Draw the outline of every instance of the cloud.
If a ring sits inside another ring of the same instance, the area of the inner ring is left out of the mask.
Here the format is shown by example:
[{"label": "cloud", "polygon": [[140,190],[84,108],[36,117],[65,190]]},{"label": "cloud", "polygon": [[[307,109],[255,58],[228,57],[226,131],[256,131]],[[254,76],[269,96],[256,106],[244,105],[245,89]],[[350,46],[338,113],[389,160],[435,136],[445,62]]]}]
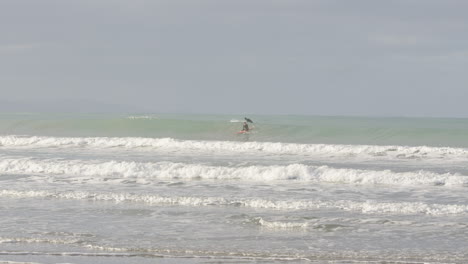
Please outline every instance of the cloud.
[{"label": "cloud", "polygon": [[377,44],[381,45],[390,46],[414,46],[426,43],[428,43],[428,40],[414,35],[375,35],[370,37],[370,41]]},{"label": "cloud", "polygon": [[468,50],[460,50],[456,51],[452,51],[429,55],[425,56],[424,58],[427,62],[431,62],[438,63],[436,62],[442,63],[440,62],[448,63],[446,62],[456,63],[460,62],[465,63],[468,61]]},{"label": "cloud", "polygon": [[38,45],[31,43],[27,43],[29,44],[14,44],[0,45],[0,54],[10,54],[19,53],[32,50],[33,49]]}]

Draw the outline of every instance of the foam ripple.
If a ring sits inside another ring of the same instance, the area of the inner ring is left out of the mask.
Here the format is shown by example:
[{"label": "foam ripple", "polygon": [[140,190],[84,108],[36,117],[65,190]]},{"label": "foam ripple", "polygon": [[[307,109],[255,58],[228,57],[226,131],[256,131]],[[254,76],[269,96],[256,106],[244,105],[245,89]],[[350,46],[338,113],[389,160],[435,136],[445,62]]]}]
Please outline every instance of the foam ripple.
[{"label": "foam ripple", "polygon": [[104,149],[108,148],[164,150],[203,151],[211,152],[216,151],[240,153],[256,153],[282,155],[329,155],[356,156],[398,159],[440,159],[445,158],[468,159],[468,150],[463,148],[438,147],[418,146],[388,146],[366,145],[347,145],[325,144],[303,144],[272,142],[252,142],[218,141],[179,140],[171,138],[152,138],[130,137],[55,137],[7,135],[5,136],[0,136],[0,146],[4,148],[14,148],[18,147],[27,148],[84,148],[82,147]]},{"label": "foam ripple", "polygon": [[215,166],[196,164],[165,162],[103,161],[93,160],[89,161],[83,160],[36,159],[30,158],[6,158],[0,160],[0,174],[39,174],[44,175],[42,180],[60,175],[67,180],[84,183],[110,182],[125,183],[132,179],[134,183],[146,184],[158,179],[203,180],[230,180],[272,182],[279,181],[299,181],[319,183],[339,183],[361,185],[396,185],[405,186],[422,185],[462,187],[468,185],[468,176],[458,174],[446,173],[441,174],[424,170],[404,172],[394,172],[390,170],[370,170],[343,168],[335,168],[327,166],[312,166],[301,164],[263,166],[259,165],[245,166]]},{"label": "foam ripple", "polygon": [[[249,198],[229,199],[221,197],[203,197],[175,196],[171,197],[148,194],[110,193],[95,193],[83,191],[75,192],[76,191],[56,192],[41,190],[32,190],[28,191],[22,190],[9,190],[5,189],[0,191],[0,197],[6,197],[19,199],[28,198],[55,199],[82,200],[121,203],[139,203],[154,206],[168,205],[193,207],[208,206],[222,207],[229,206],[278,210],[306,210],[331,209],[369,214],[399,214],[408,215],[419,214],[436,216],[445,215],[463,215],[468,214],[468,205],[464,204],[432,204],[420,202],[381,202],[369,200],[363,201],[338,200],[334,201],[310,200],[269,200],[258,198]],[[268,222],[263,220],[260,224],[264,226],[280,228],[291,227],[298,227],[296,223],[282,225],[281,223]],[[308,227],[298,223],[303,228]]]},{"label": "foam ripple", "polygon": [[302,222],[282,221],[271,221],[265,220],[261,217],[255,217],[254,222],[264,228],[278,230],[303,229],[307,229],[309,225],[310,224],[306,222]]}]

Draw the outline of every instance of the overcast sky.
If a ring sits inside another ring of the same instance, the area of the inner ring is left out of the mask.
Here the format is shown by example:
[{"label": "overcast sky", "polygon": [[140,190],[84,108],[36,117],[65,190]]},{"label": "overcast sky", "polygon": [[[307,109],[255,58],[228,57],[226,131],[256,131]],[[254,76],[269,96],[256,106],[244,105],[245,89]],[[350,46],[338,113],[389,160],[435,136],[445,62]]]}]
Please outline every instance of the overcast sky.
[{"label": "overcast sky", "polygon": [[244,0],[183,1],[133,0],[29,0],[0,0],[0,102],[12,104],[47,105],[66,110],[69,105],[81,102],[96,102],[98,111],[121,110],[155,112],[202,113],[418,116],[443,116],[468,117],[468,0],[368,0],[341,1],[327,0]]}]

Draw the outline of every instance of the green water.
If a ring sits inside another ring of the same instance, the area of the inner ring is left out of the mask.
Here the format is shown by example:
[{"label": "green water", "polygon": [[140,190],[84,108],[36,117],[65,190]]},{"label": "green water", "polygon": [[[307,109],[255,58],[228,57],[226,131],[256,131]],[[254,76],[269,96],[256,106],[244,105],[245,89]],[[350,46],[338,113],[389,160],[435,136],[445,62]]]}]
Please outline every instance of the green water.
[{"label": "green water", "polygon": [[74,115],[68,114],[0,114],[0,135],[39,135],[43,136],[104,137],[169,137],[178,139],[201,140],[241,140],[300,143],[350,144],[432,146],[468,147],[468,119],[452,118],[395,118],[355,117],[293,116],[252,115],[248,117],[254,120],[253,129],[251,135],[239,135],[235,133],[241,129],[244,115],[192,115],[170,114],[142,114],[138,115],[120,114],[109,115],[99,114]]}]

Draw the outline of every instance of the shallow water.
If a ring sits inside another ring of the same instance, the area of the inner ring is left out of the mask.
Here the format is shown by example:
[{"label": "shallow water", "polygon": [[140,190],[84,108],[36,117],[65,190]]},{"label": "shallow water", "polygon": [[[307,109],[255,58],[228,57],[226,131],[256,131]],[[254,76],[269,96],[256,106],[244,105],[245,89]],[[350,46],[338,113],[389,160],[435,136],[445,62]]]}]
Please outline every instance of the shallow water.
[{"label": "shallow water", "polygon": [[[254,130],[248,137],[235,135],[241,120],[228,116],[58,116],[3,115],[0,123],[0,261],[54,263],[219,263],[468,263],[468,239],[468,152],[464,138],[454,139],[454,135],[468,127],[464,119],[374,119],[307,117],[254,117]],[[193,128],[198,122],[218,129]],[[411,134],[424,130],[420,137]],[[351,135],[344,135],[347,128]]]}]

